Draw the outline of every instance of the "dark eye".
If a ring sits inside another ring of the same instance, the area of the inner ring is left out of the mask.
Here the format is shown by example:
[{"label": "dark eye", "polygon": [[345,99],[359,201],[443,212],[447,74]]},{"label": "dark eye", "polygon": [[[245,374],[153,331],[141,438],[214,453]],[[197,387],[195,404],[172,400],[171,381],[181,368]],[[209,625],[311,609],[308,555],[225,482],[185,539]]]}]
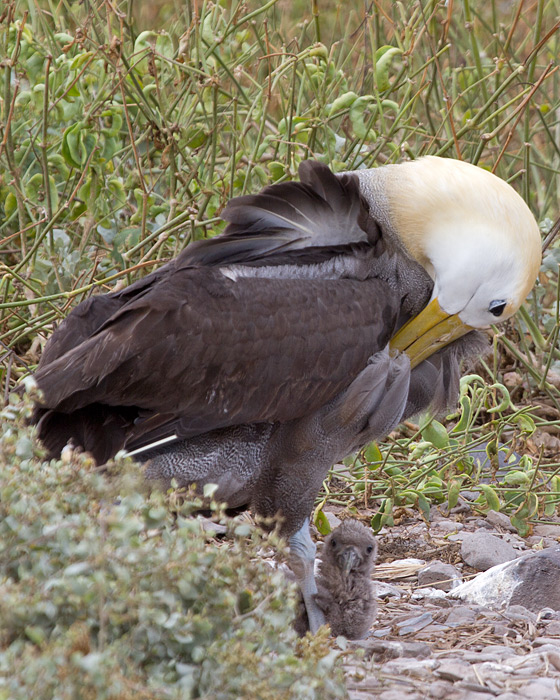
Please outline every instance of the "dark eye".
[{"label": "dark eye", "polygon": [[337,546],[337,543],[335,539],[333,538],[331,541],[331,547],[334,548]]},{"label": "dark eye", "polygon": [[373,545],[369,545],[366,550],[368,554],[371,554],[373,550]]},{"label": "dark eye", "polygon": [[493,300],[490,304],[488,309],[490,313],[497,317],[501,316],[504,310],[506,305],[506,301],[502,300]]}]

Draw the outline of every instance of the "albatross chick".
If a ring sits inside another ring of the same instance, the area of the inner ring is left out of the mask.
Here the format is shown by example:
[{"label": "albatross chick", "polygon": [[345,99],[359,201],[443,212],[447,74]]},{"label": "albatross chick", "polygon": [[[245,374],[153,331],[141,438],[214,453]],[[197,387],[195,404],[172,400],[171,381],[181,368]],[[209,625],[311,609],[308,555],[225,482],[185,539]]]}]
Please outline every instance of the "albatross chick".
[{"label": "albatross chick", "polygon": [[[345,520],[341,525],[328,535],[321,551],[317,581],[318,592],[315,596],[315,600],[330,627],[334,636],[342,635],[349,639],[363,639],[368,635],[377,613],[377,606],[374,587],[371,578],[377,554],[377,542],[371,531],[357,520]],[[301,633],[307,631],[307,614],[303,611],[296,623],[296,629]]]}]

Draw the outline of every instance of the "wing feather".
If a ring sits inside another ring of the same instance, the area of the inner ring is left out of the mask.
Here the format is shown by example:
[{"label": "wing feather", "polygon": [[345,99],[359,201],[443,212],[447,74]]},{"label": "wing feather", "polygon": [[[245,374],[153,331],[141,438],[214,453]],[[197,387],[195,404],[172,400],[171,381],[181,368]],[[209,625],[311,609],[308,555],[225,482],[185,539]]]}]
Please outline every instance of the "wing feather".
[{"label": "wing feather", "polygon": [[69,413],[94,403],[137,407],[148,414],[163,413],[175,416],[183,437],[230,425],[263,421],[284,421],[304,415],[334,397],[364,367],[370,355],[385,346],[394,329],[388,319],[396,323],[400,302],[382,281],[250,279],[233,282],[216,271],[192,269],[120,310],[92,337],[37,372],[36,379],[45,396],[44,407]]},{"label": "wing feather", "polygon": [[360,193],[359,181],[356,175],[335,176],[326,165],[313,161],[304,161],[300,166],[300,182],[285,182],[266,187],[260,194],[238,197],[230,201],[222,212],[222,218],[230,222],[221,236],[191,244],[182,255],[181,265],[218,265],[267,261],[267,264],[275,264],[274,258],[280,254],[293,253],[297,254],[310,249],[333,249],[365,243],[374,244],[380,235],[378,229],[368,217],[369,207]]}]

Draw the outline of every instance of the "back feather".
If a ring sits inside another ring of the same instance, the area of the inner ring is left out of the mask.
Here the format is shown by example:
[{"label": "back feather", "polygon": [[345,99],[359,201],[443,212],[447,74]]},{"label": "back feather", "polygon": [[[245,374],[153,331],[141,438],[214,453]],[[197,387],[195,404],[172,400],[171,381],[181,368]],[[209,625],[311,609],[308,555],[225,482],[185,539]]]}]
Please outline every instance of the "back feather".
[{"label": "back feather", "polygon": [[311,249],[328,249],[376,242],[379,233],[368,221],[369,207],[360,193],[358,178],[354,175],[335,176],[326,165],[313,161],[304,161],[299,168],[300,182],[284,182],[267,187],[258,194],[238,197],[230,201],[222,213],[222,218],[230,223],[221,236],[191,244],[181,256],[181,268],[190,265],[223,265],[239,263],[257,263],[264,259],[271,265],[280,261],[271,258],[280,254],[299,252]]}]

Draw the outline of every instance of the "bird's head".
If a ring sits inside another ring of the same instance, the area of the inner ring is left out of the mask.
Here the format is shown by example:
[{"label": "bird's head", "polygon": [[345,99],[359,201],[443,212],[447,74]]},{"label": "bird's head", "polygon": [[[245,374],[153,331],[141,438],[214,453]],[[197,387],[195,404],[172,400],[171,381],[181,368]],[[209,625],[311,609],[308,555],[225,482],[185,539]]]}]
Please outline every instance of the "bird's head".
[{"label": "bird's head", "polygon": [[[536,280],[541,258],[541,239],[536,221],[526,204],[510,185],[488,171],[464,162],[430,156],[414,161],[365,172],[373,174],[372,198],[380,196],[385,226],[398,240],[407,253],[424,267],[434,281],[432,300],[423,312],[400,330],[391,343],[393,348],[407,351],[415,365],[443,346],[474,328],[484,328],[508,318],[518,310]],[[360,172],[360,186],[369,200],[367,176]]]},{"label": "bird's head", "polygon": [[371,531],[358,521],[352,520],[346,520],[326,538],[324,560],[331,560],[346,577],[352,572],[360,574],[369,574],[374,566],[377,550],[377,543]]}]

